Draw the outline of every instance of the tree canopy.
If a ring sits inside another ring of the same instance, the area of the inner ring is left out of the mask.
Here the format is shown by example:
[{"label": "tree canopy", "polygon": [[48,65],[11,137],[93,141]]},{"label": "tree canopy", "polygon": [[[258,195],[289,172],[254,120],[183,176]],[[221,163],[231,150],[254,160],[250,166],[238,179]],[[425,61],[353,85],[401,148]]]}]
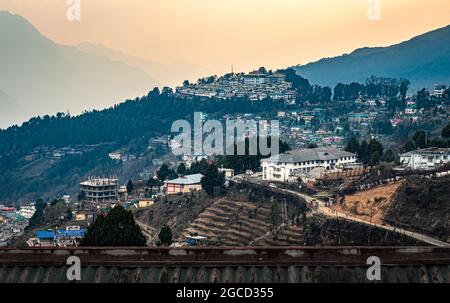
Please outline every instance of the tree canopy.
[{"label": "tree canopy", "polygon": [[142,233],[139,226],[137,225],[131,212],[126,210],[121,206],[115,206],[108,214],[97,216],[96,220],[89,226],[85,235],[81,242],[81,246],[100,246],[105,247],[109,246],[113,247],[128,246],[146,246],[146,238]]},{"label": "tree canopy", "polygon": [[216,194],[218,188],[219,192],[220,193],[223,189],[225,178],[223,174],[219,172],[217,167],[213,164],[209,165],[205,172],[204,176],[201,180],[201,184],[203,189],[207,194],[212,196]]},{"label": "tree canopy", "polygon": [[160,241],[161,245],[168,246],[170,246],[172,243],[173,242],[172,237],[173,237],[171,228],[167,225],[164,225],[161,230],[158,236]]}]

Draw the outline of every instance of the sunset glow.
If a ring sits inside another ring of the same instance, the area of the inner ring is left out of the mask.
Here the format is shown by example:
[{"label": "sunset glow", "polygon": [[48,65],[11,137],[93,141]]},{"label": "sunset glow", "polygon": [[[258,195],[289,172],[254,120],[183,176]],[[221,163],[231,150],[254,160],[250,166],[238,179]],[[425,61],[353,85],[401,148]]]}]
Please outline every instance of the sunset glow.
[{"label": "sunset glow", "polygon": [[72,45],[87,41],[101,43],[110,48],[153,60],[167,62],[182,61],[203,66],[215,73],[227,72],[233,63],[236,70],[248,70],[264,64],[271,68],[279,68],[311,61],[348,52],[358,47],[387,45],[403,41],[416,35],[450,24],[450,2],[438,0],[423,1],[409,0],[381,1],[381,20],[369,21],[366,14],[371,1],[361,0],[336,1],[332,0],[226,0],[128,0],[81,0],[82,12],[80,21],[71,22],[66,19],[67,4],[65,0],[0,0],[0,10],[5,10],[22,15],[35,25],[42,33],[57,42]]}]

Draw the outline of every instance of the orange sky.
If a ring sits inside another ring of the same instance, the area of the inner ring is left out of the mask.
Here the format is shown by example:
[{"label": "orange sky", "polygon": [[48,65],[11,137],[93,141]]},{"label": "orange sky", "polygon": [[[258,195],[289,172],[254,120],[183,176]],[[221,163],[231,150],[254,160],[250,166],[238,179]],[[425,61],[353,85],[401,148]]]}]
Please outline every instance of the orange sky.
[{"label": "orange sky", "polygon": [[166,62],[183,61],[203,66],[218,74],[227,71],[233,63],[236,71],[246,71],[264,65],[270,68],[279,68],[344,53],[362,46],[376,46],[393,44],[431,30],[450,24],[450,0],[381,0],[381,21],[371,21],[367,20],[368,0],[82,0],[81,21],[71,22],[66,19],[67,0],[0,0],[0,10],[5,10],[22,15],[30,21],[45,35],[57,42],[71,45],[86,41],[102,43],[108,47],[145,58]]}]

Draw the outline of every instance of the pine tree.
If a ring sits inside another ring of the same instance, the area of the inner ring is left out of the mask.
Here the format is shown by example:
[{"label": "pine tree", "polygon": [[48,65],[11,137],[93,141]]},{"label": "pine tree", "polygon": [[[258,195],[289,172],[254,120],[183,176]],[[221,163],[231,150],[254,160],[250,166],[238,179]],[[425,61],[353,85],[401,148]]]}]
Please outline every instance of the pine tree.
[{"label": "pine tree", "polygon": [[130,196],[132,194],[134,189],[134,185],[132,181],[133,180],[129,180],[126,186],[127,192]]},{"label": "pine tree", "polygon": [[204,176],[201,180],[201,184],[203,189],[205,190],[207,194],[211,196],[215,194],[215,189],[217,188],[222,189],[225,181],[224,175],[220,173],[215,165],[209,165],[206,171]]},{"label": "pine tree", "polygon": [[172,237],[173,237],[171,228],[167,225],[164,225],[160,232],[158,236],[161,244],[165,246],[170,246],[172,243],[173,242]]},{"label": "pine tree", "polygon": [[271,207],[270,222],[273,228],[274,228],[280,225],[281,223],[281,211],[280,204],[277,202],[273,202]]},{"label": "pine tree", "polygon": [[98,215],[94,223],[89,226],[85,235],[81,242],[81,246],[121,247],[122,246],[145,246],[146,242],[146,238],[142,233],[139,226],[137,225],[131,212],[126,210],[121,206],[116,206],[106,215]]},{"label": "pine tree", "polygon": [[187,169],[184,163],[180,163],[180,164],[177,169],[177,173],[180,175],[185,175],[187,170]]}]

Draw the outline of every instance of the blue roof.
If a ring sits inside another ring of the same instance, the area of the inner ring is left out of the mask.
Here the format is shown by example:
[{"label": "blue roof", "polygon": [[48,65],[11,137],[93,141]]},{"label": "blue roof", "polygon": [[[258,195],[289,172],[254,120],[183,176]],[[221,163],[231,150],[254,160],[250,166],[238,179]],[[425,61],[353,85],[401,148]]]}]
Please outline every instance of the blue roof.
[{"label": "blue roof", "polygon": [[83,237],[85,233],[85,229],[81,229],[79,230],[62,230],[52,231],[42,230],[36,231],[35,236],[36,238],[41,239],[50,239],[68,237]]}]

